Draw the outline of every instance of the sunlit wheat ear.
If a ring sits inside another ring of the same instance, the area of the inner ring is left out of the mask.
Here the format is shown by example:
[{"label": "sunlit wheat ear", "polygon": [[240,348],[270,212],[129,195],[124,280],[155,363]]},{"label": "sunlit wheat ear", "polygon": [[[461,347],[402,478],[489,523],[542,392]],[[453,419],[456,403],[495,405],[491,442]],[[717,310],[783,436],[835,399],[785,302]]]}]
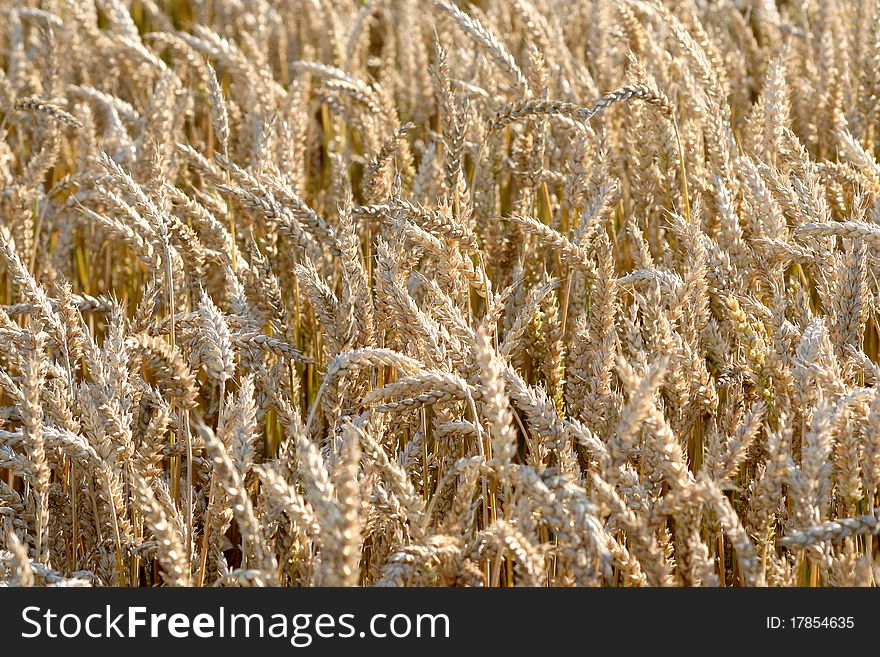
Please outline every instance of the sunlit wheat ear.
[{"label": "sunlit wheat ear", "polygon": [[171,526],[161,506],[156,499],[154,494],[145,481],[136,473],[133,477],[133,486],[138,507],[144,518],[145,522],[156,539],[158,546],[158,558],[164,569],[166,582],[173,586],[188,586],[190,582],[189,570],[180,536]]},{"label": "sunlit wheat ear", "polygon": [[83,127],[82,123],[69,113],[52,103],[40,101],[39,99],[25,99],[17,102],[13,109],[16,111],[31,112],[46,116],[67,126],[75,128],[79,128]]}]

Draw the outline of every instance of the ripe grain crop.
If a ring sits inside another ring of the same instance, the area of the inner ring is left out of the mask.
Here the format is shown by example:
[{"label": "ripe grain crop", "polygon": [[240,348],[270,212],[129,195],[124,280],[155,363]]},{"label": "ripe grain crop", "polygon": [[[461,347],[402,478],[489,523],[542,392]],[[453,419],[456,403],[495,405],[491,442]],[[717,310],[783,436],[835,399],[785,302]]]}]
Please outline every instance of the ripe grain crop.
[{"label": "ripe grain crop", "polygon": [[0,0],[0,583],[9,585],[208,586],[794,586],[873,585],[880,576],[878,494],[880,483],[880,164],[880,1],[784,0],[530,0],[436,1]]}]

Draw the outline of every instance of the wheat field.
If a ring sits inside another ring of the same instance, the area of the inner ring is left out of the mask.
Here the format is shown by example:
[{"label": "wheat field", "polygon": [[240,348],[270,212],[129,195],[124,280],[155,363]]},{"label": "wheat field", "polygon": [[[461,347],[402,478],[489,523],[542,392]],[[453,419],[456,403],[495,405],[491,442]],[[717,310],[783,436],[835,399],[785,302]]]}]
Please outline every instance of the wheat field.
[{"label": "wheat field", "polygon": [[0,584],[33,586],[862,586],[880,579],[878,488],[880,484],[880,285],[876,276],[880,246],[880,0],[487,0],[475,2],[284,0],[1,0],[0,5]]}]

